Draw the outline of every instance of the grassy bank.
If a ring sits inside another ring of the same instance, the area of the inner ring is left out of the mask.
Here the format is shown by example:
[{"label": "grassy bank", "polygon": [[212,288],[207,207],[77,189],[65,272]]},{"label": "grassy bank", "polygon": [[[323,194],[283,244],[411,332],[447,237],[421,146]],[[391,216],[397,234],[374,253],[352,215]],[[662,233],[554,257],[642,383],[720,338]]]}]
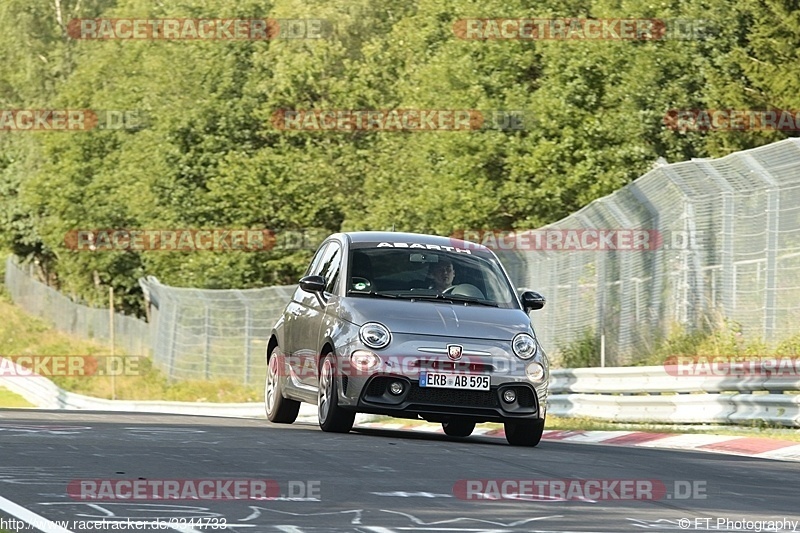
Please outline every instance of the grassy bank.
[{"label": "grassy bank", "polygon": [[0,407],[15,408],[19,408],[36,407],[20,396],[4,388],[0,387]]},{"label": "grassy bank", "polygon": [[[189,380],[171,383],[147,358],[136,358],[126,368],[135,369],[135,375],[116,376],[113,380],[108,376],[79,376],[71,377],[57,376],[49,377],[60,387],[71,392],[107,399],[146,400],[228,402],[258,402],[263,400],[263,389],[257,386],[246,387],[236,382],[228,380]],[[4,288],[0,284],[0,356],[38,355],[61,356],[67,355],[94,356],[110,355],[109,349],[97,343],[75,339],[53,329],[44,321],[26,314],[12,303]],[[18,397],[7,392],[0,395],[0,407],[21,407]]]}]

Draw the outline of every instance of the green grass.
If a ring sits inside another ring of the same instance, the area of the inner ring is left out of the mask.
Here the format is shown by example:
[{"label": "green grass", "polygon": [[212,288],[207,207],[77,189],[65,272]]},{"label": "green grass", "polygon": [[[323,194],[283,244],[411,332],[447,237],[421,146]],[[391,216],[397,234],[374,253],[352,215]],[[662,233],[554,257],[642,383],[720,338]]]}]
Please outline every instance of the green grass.
[{"label": "green grass", "polygon": [[[170,382],[165,375],[153,366],[150,359],[138,357],[138,375],[116,376],[113,382],[110,376],[95,377],[83,376],[74,377],[54,376],[51,380],[65,390],[98,398],[136,400],[195,401],[212,402],[259,402],[263,400],[263,388],[259,386],[245,386],[233,380],[189,380]],[[31,355],[90,355],[99,356],[110,355],[110,348],[97,343],[76,339],[55,330],[43,320],[27,315],[12,303],[2,284],[0,284],[0,356]]]},{"label": "green grass", "polygon": [[20,408],[35,407],[34,405],[29,403],[22,397],[5,388],[0,387],[0,408]]},{"label": "green grass", "polygon": [[[678,356],[687,357],[703,357],[739,360],[762,357],[793,356],[800,356],[800,334],[786,337],[771,348],[759,335],[745,334],[741,325],[736,322],[720,316],[709,317],[704,327],[696,331],[689,331],[678,325],[673,325],[668,335],[653,342],[652,345],[639,347],[625,366],[660,366],[670,359]],[[600,366],[599,343],[592,329],[587,329],[578,338],[557,348],[553,354],[552,368],[575,368]]]}]

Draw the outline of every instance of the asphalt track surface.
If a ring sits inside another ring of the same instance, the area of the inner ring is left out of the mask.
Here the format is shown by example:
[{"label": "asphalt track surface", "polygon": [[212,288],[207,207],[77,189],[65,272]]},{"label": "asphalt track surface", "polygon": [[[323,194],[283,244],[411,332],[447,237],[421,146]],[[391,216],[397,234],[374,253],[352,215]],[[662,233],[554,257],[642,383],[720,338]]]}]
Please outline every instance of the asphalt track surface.
[{"label": "asphalt track surface", "polygon": [[[52,521],[89,521],[76,527],[42,529],[56,532],[112,530],[111,523],[127,523],[118,530],[157,531],[224,531],[196,525],[226,519],[226,532],[284,532],[519,531],[565,532],[692,531],[755,531],[756,521],[797,520],[800,533],[800,464],[699,452],[598,446],[544,441],[536,448],[510,447],[501,439],[479,436],[456,440],[439,434],[359,428],[346,435],[325,433],[313,424],[273,425],[264,420],[137,414],[0,410],[0,530],[15,516],[42,517]],[[67,495],[70,482],[91,479],[139,480],[264,479],[276,481],[282,496],[267,500],[80,501]],[[591,480],[659,480],[668,492],[658,499],[594,500],[552,497],[545,500],[464,500],[455,489],[460,480]],[[699,489],[694,495],[675,490],[676,480],[682,489],[693,483]],[[193,519],[195,526],[178,526]]]}]

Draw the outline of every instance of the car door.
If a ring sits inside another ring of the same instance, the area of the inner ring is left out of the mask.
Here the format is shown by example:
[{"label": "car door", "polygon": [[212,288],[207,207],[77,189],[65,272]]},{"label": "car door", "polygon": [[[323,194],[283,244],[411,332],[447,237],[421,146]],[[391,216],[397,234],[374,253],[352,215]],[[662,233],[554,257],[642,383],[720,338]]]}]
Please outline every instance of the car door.
[{"label": "car door", "polygon": [[[290,302],[285,309],[283,314],[284,330],[282,350],[287,357],[287,363],[291,368],[289,376],[294,375],[300,377],[305,371],[303,367],[304,360],[301,353],[301,348],[305,343],[303,338],[306,334],[308,326],[306,322],[308,315],[308,305],[309,293],[305,292],[298,286],[295,291]],[[306,276],[319,271],[319,266],[330,242],[320,245],[304,275]]]},{"label": "car door", "polygon": [[331,299],[338,288],[343,252],[341,245],[335,241],[330,241],[322,252],[319,262],[315,262],[309,275],[320,275],[326,279],[326,289],[321,295],[300,290],[298,296],[298,313],[295,317],[295,354],[303,368],[300,377],[303,388],[317,388],[317,361],[322,344],[321,335],[326,308],[330,303]]}]

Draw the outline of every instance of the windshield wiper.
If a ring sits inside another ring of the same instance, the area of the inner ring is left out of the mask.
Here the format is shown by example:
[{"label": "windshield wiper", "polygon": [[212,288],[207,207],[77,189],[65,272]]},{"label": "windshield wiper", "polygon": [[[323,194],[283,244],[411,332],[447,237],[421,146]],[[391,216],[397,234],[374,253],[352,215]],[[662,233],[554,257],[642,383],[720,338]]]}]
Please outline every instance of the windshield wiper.
[{"label": "windshield wiper", "polygon": [[499,307],[497,304],[481,300],[473,297],[457,295],[447,295],[446,298],[456,302],[460,302],[492,307]]},{"label": "windshield wiper", "polygon": [[384,298],[395,299],[399,297],[397,295],[384,293],[374,291],[365,292],[367,291],[362,291],[350,290],[347,295],[354,296],[364,296],[378,298]]},{"label": "windshield wiper", "polygon": [[427,294],[406,293],[398,295],[398,297],[406,299],[419,300],[444,301],[452,303],[466,303],[492,307],[499,307],[496,304],[479,300],[471,297],[458,295],[446,294],[439,293],[433,294]]},{"label": "windshield wiper", "polygon": [[398,298],[416,300],[443,300],[452,301],[449,297],[444,295],[440,293],[430,294],[432,293],[420,293],[410,292],[408,293],[402,293],[397,295]]}]

